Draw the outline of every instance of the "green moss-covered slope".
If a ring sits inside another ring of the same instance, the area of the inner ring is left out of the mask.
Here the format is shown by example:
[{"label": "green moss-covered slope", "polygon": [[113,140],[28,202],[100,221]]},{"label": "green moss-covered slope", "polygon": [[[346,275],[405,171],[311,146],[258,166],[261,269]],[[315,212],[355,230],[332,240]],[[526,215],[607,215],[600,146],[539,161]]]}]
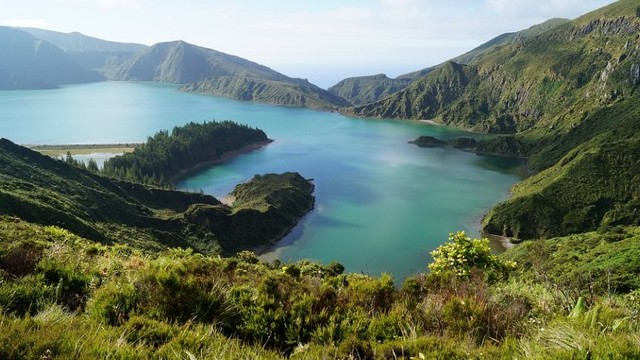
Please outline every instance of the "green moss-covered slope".
[{"label": "green moss-covered slope", "polygon": [[514,187],[512,198],[494,208],[486,217],[483,226],[489,232],[522,239],[546,238],[593,230],[605,225],[636,224],[640,222],[638,211],[640,205],[640,136],[636,138],[601,144],[590,142],[580,146],[561,159],[557,164],[525,180]]},{"label": "green moss-covered slope", "polygon": [[531,167],[543,170],[514,187],[512,198],[494,208],[485,219],[484,226],[487,231],[523,239],[545,238],[592,230],[604,225],[636,224],[640,222],[640,119],[640,99],[633,98],[612,105],[587,116],[584,120],[565,134],[559,136],[533,155],[529,161]]}]

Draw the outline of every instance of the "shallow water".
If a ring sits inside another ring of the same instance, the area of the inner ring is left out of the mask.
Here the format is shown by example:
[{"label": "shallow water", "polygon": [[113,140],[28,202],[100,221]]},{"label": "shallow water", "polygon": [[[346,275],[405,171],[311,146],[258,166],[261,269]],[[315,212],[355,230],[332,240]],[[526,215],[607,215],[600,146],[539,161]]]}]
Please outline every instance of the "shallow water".
[{"label": "shallow water", "polygon": [[95,84],[71,86],[56,90],[32,91],[0,91],[0,136],[22,144],[114,143],[143,141],[157,131],[192,121],[229,119],[263,129],[274,142],[261,149],[196,173],[178,184],[179,189],[199,190],[222,199],[237,184],[248,180],[257,173],[296,171],[313,180],[316,187],[316,206],[291,233],[263,258],[270,259],[295,260],[305,258],[326,262],[334,260],[344,264],[347,270],[372,274],[388,272],[399,278],[424,269],[430,259],[429,252],[446,240],[449,232],[464,230],[474,236],[478,235],[480,217],[494,205],[507,197],[509,188],[520,179],[515,161],[477,155],[456,150],[419,148],[406,142],[420,135],[430,135],[445,139],[468,134],[457,130],[417,122],[350,118],[333,113],[256,104],[200,95],[181,93],[172,85],[141,83],[106,82]]}]

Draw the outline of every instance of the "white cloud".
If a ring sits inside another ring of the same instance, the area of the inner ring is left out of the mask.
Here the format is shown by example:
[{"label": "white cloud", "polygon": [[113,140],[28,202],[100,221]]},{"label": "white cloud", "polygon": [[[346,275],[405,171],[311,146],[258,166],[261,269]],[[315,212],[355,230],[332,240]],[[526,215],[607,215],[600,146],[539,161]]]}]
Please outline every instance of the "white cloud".
[{"label": "white cloud", "polygon": [[136,0],[99,0],[98,5],[101,9],[108,10],[137,10],[142,7],[140,2]]},{"label": "white cloud", "polygon": [[4,26],[19,27],[26,27],[47,28],[47,21],[41,19],[37,19],[19,18],[17,19],[9,19],[0,21],[0,25]]}]

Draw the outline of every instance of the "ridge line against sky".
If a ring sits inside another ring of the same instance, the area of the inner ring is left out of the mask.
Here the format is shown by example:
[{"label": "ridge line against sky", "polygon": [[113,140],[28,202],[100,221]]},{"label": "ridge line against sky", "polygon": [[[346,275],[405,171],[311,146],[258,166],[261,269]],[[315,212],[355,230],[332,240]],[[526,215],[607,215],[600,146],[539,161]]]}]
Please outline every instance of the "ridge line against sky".
[{"label": "ridge line against sky", "polygon": [[113,41],[142,43],[148,45],[164,41],[181,40],[245,58],[270,67],[291,76],[306,78],[320,86],[327,87],[346,77],[384,73],[392,77],[434,65],[461,54],[500,34],[524,29],[552,18],[574,18],[613,2],[609,0],[463,0],[456,1],[430,0],[215,0],[3,0],[0,25],[34,27],[64,32],[77,31],[90,36]]}]

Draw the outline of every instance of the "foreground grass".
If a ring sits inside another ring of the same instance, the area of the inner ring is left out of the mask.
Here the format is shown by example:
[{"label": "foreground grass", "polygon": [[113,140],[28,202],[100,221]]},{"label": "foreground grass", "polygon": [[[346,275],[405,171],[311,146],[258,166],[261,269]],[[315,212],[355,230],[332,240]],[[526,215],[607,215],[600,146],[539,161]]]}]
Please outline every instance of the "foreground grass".
[{"label": "foreground grass", "polygon": [[[398,287],[388,275],[376,278],[358,274],[342,274],[343,266],[333,263],[325,266],[305,261],[294,264],[260,263],[253,253],[244,252],[230,258],[207,257],[183,249],[150,254],[124,245],[105,246],[88,241],[58,227],[34,225],[14,218],[1,217],[0,225],[0,359],[76,358],[169,359],[387,359],[405,358],[456,359],[592,358],[623,359],[640,357],[640,328],[638,324],[640,293],[635,287],[624,293],[604,292],[566,278],[561,282],[553,281],[554,271],[544,282],[523,271],[517,271],[508,279],[489,282],[483,272],[474,271],[467,278],[446,274],[420,274],[407,279]],[[617,247],[639,247],[634,229],[629,236],[617,240]],[[522,257],[534,262],[537,252]]]}]

